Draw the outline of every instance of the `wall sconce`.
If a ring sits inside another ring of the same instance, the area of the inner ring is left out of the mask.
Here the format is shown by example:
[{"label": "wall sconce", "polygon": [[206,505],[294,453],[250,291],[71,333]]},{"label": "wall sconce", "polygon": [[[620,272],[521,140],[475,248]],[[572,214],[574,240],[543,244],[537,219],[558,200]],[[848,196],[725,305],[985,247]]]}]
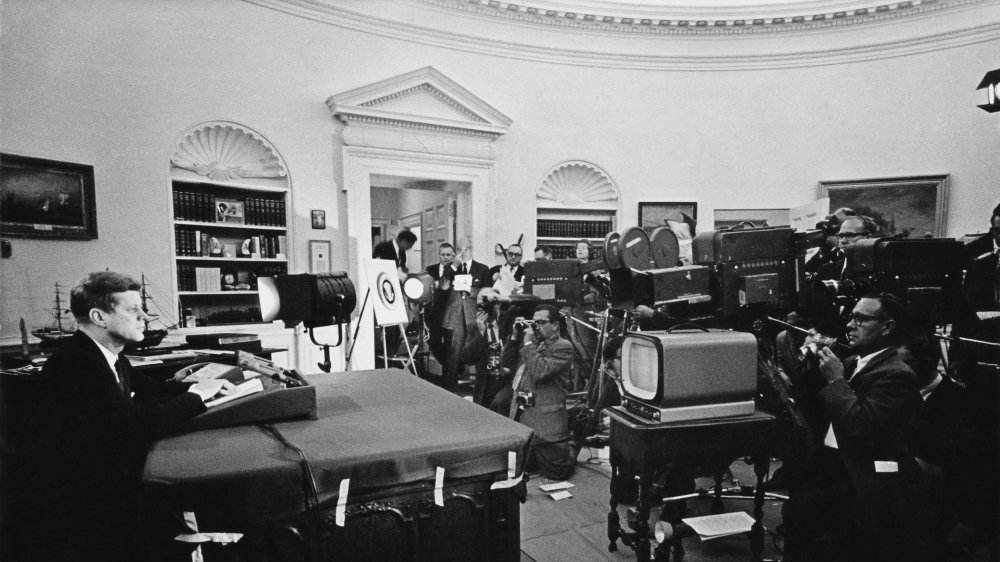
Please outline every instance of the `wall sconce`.
[{"label": "wall sconce", "polygon": [[987,112],[992,113],[1000,111],[1000,99],[998,99],[998,84],[1000,84],[1000,69],[987,72],[982,79],[976,90],[987,89],[987,104],[977,106]]}]

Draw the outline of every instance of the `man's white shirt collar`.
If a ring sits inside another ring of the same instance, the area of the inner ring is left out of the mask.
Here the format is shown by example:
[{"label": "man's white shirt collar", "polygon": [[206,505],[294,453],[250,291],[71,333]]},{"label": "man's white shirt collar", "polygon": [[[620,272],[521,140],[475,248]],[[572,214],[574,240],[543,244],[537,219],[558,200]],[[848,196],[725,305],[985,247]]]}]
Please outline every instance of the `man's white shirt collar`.
[{"label": "man's white shirt collar", "polygon": [[95,339],[85,332],[82,332],[96,344],[104,356],[115,376],[116,382],[121,383],[115,366],[118,360],[118,355],[108,349]]}]

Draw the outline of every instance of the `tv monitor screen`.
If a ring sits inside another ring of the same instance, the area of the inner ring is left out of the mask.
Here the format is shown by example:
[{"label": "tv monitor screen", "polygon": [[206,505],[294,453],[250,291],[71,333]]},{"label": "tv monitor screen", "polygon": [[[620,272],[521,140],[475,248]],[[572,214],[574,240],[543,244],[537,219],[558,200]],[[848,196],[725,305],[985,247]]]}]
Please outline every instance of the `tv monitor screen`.
[{"label": "tv monitor screen", "polygon": [[651,400],[656,397],[659,384],[662,378],[661,372],[663,363],[661,356],[662,350],[658,340],[635,337],[631,337],[624,340],[622,349],[623,381],[627,392],[640,399]]}]

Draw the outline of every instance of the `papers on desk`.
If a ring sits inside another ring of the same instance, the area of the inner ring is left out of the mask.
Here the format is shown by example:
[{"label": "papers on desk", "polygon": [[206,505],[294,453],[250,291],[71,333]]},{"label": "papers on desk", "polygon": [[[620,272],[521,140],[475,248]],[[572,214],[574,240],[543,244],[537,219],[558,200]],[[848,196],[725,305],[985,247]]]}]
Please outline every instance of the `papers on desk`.
[{"label": "papers on desk", "polygon": [[749,532],[755,520],[744,512],[733,512],[721,514],[690,518],[683,518],[682,521],[691,527],[703,541]]},{"label": "papers on desk", "polygon": [[233,394],[227,396],[223,396],[206,402],[205,404],[208,409],[243,397],[263,391],[263,384],[259,378],[254,378],[236,386]]},{"label": "papers on desk", "polygon": [[552,500],[557,501],[572,497],[572,495],[567,489],[575,486],[572,484],[566,481],[549,484],[544,484],[539,486],[539,489],[549,494]]}]

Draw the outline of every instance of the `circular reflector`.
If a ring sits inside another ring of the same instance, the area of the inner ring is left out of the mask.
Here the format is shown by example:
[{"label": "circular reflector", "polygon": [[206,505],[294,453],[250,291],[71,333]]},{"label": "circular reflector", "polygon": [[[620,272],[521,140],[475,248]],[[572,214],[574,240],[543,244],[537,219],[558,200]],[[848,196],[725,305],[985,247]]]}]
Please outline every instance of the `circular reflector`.
[{"label": "circular reflector", "polygon": [[621,250],[618,244],[620,237],[619,232],[610,232],[605,237],[603,244],[603,255],[606,266],[610,269],[620,269],[624,267],[621,257]]},{"label": "circular reflector", "polygon": [[404,283],[402,289],[407,298],[422,304],[429,302],[433,291],[434,280],[430,274],[425,271],[416,273],[410,274]]}]

